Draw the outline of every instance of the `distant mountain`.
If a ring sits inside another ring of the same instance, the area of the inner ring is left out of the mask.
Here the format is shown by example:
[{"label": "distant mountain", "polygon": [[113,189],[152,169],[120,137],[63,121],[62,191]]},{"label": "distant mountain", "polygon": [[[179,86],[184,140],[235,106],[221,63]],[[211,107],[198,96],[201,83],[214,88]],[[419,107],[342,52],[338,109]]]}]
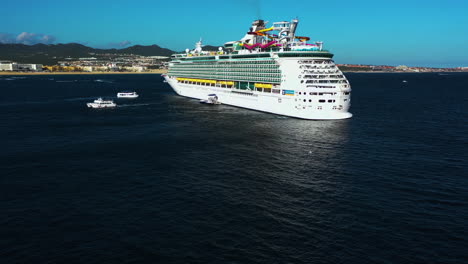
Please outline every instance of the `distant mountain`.
[{"label": "distant mountain", "polygon": [[122,49],[97,49],[74,43],[67,44],[53,44],[49,45],[43,44],[30,45],[18,44],[0,44],[0,60],[9,60],[21,63],[35,63],[47,65],[53,65],[66,58],[72,58],[74,59],[93,56],[98,58],[103,54],[130,54],[146,56],[169,56],[175,52],[171,50],[159,47],[158,45],[153,45],[147,46],[137,45]]},{"label": "distant mountain", "polygon": [[127,54],[132,54],[146,56],[169,56],[175,53],[175,52],[169,49],[159,47],[158,45],[143,46],[141,45],[135,45],[130,47],[122,49],[115,49],[101,50],[106,52],[103,53]]}]

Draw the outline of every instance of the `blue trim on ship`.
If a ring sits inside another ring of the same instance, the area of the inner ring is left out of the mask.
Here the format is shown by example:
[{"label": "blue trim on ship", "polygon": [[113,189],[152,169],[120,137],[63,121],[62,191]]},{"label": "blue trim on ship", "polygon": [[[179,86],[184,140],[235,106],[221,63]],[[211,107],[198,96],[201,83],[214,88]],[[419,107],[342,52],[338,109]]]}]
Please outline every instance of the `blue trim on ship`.
[{"label": "blue trim on ship", "polygon": [[282,94],[285,95],[294,95],[295,93],[295,91],[293,90],[282,90]]}]

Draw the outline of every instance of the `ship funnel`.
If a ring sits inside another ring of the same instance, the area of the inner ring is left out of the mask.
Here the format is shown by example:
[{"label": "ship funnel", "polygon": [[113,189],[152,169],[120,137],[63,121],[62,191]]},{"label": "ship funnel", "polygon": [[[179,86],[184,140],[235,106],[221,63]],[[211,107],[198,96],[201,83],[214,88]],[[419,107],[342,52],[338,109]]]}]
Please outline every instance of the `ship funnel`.
[{"label": "ship funnel", "polygon": [[[242,42],[252,44],[261,43],[262,37],[261,37],[247,33],[241,40]],[[249,32],[254,32],[260,30],[265,29],[265,24],[266,24],[264,20],[256,20],[254,21],[253,21],[252,25],[249,30]]]}]

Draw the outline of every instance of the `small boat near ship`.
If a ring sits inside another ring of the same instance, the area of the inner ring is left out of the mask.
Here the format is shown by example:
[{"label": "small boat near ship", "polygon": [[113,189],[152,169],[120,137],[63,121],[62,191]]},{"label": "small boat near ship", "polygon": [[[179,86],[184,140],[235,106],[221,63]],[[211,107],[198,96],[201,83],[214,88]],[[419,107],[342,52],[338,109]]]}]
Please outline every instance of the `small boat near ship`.
[{"label": "small boat near ship", "polygon": [[207,99],[201,100],[200,99],[200,103],[205,104],[210,104],[214,105],[221,104],[218,100],[218,98],[216,94],[209,94]]},{"label": "small boat near ship", "polygon": [[139,96],[136,92],[132,92],[124,91],[126,92],[121,92],[117,93],[117,97],[120,98],[138,98]]},{"label": "small boat near ship", "polygon": [[117,106],[113,101],[114,100],[104,100],[101,98],[97,98],[99,99],[93,100],[95,101],[91,103],[87,103],[87,106],[90,108],[113,108]]}]

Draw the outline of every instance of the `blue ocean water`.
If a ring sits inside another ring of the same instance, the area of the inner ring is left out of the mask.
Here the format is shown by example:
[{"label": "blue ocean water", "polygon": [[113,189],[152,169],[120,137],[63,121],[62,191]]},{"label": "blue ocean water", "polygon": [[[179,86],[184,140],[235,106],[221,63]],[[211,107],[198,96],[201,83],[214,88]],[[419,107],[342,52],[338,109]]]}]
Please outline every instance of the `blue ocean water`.
[{"label": "blue ocean water", "polygon": [[[327,121],[306,121],[226,106],[209,106],[175,95],[159,75],[95,75],[0,77],[0,263],[467,263],[468,257],[468,113],[468,74],[460,73],[441,74],[433,73],[422,74],[347,73],[353,88],[351,112],[355,115],[350,120]],[[120,105],[115,109],[88,109],[84,104],[100,96],[112,98]],[[116,92],[135,89],[141,96],[135,100],[115,99]]]}]

